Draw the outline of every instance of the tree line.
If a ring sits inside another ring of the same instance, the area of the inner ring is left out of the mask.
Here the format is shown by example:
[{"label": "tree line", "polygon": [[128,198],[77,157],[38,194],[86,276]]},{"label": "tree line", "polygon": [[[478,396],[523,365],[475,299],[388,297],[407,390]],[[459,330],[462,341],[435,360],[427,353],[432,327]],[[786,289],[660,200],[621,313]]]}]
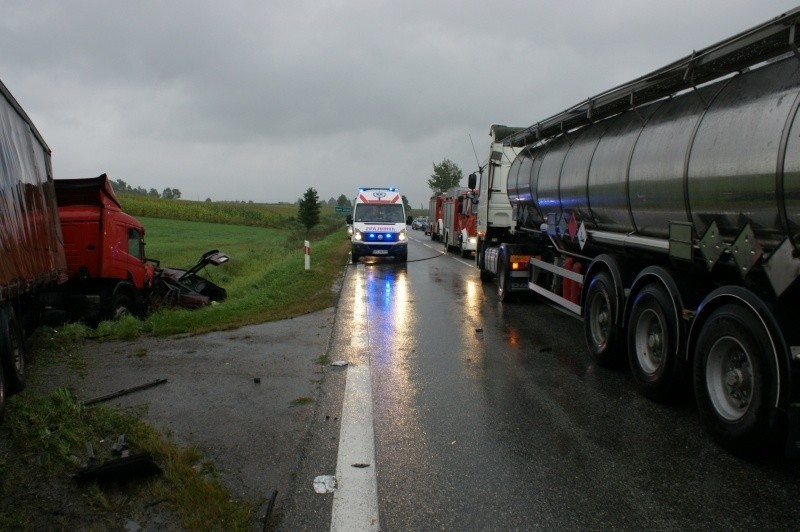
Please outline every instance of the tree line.
[{"label": "tree line", "polygon": [[128,184],[122,179],[118,179],[110,181],[115,192],[160,198],[167,199],[181,199],[181,193],[180,189],[167,187],[160,194],[155,188],[151,188],[148,190],[142,187],[133,187]]}]

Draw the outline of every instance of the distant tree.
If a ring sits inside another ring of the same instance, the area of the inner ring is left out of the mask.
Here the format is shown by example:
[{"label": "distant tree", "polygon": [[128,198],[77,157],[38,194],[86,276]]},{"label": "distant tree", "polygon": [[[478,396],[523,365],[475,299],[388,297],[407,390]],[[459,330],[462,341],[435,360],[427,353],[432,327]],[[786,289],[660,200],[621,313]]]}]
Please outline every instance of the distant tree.
[{"label": "distant tree", "polygon": [[336,206],[345,207],[351,207],[351,201],[343,194],[338,197],[337,201]]},{"label": "distant tree", "polygon": [[451,188],[458,186],[463,176],[462,170],[452,161],[448,159],[444,159],[440,164],[433,164],[433,172],[427,182],[434,194],[439,194],[446,191]]},{"label": "distant tree", "polygon": [[319,223],[320,217],[320,204],[317,192],[314,188],[308,188],[303,197],[299,202],[298,220],[306,227],[307,235],[311,228]]},{"label": "distant tree", "polygon": [[165,199],[172,199],[173,197],[173,192],[171,188],[167,187],[162,192],[161,198]]},{"label": "distant tree", "polygon": [[411,207],[409,202],[406,196],[405,195],[401,195],[404,206],[404,208],[407,212],[411,210]]},{"label": "distant tree", "polygon": [[209,197],[207,198],[206,198],[205,202],[207,203],[211,203],[212,201],[210,197]]},{"label": "distant tree", "polygon": [[118,179],[116,180],[112,180],[111,183],[113,189],[118,192],[124,192],[126,191],[128,187],[127,183],[123,180],[122,179]]},{"label": "distant tree", "polygon": [[149,196],[154,197],[159,197],[159,193],[158,192],[155,188],[151,188],[148,193]]}]

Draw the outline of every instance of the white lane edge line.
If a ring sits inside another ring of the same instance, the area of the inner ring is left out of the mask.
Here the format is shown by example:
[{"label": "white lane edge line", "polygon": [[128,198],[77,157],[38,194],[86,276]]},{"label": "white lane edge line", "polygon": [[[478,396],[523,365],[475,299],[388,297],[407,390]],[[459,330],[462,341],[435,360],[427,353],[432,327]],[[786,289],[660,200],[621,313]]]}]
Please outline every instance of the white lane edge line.
[{"label": "white lane edge line", "polygon": [[334,532],[379,530],[379,521],[371,389],[371,374],[369,366],[351,366],[347,370],[337,462],[336,481],[330,530]]}]

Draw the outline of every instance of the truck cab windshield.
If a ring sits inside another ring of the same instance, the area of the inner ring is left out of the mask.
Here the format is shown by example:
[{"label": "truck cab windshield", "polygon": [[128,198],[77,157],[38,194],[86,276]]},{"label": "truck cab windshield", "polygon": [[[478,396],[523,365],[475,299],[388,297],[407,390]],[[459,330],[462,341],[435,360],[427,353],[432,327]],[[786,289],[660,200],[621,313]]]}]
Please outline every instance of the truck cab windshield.
[{"label": "truck cab windshield", "polygon": [[404,217],[403,206],[398,204],[379,205],[363,204],[358,204],[355,209],[354,218],[355,222],[373,222],[396,223],[402,223],[405,221]]}]

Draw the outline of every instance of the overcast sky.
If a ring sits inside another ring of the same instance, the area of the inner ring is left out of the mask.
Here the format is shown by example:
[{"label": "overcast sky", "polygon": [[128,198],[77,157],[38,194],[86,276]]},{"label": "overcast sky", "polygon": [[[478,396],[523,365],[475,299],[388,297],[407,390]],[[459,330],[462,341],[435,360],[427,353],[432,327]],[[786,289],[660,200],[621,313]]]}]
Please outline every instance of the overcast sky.
[{"label": "overcast sky", "polygon": [[415,208],[427,203],[432,164],[450,158],[467,174],[478,169],[470,135],[482,165],[487,156],[489,125],[528,126],[597,94],[792,9],[797,2],[778,0],[640,0],[590,1],[418,0],[168,1],[0,0],[0,78],[28,113],[52,150],[55,178],[94,177],[104,172],[137,188],[179,188],[184,199],[240,200],[262,202],[296,201],[311,186],[323,201],[343,194],[352,198],[358,185],[399,186]]}]

